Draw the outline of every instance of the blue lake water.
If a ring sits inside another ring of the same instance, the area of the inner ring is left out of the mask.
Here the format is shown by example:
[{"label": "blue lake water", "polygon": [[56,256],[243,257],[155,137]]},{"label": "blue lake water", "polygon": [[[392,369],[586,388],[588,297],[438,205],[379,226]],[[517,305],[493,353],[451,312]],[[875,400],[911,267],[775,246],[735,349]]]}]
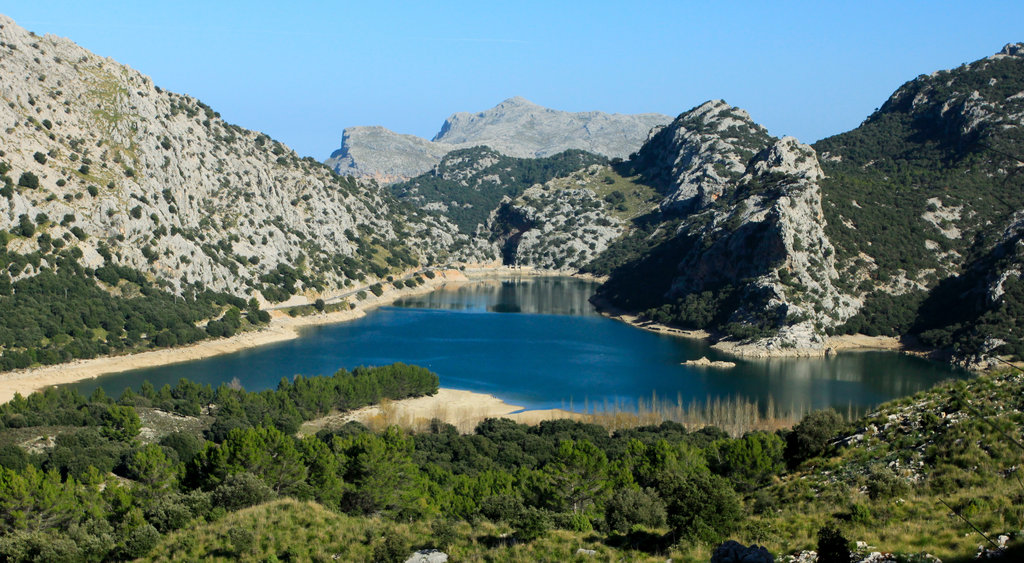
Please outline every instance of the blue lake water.
[{"label": "blue lake water", "polygon": [[[935,362],[891,352],[850,352],[827,358],[752,360],[729,358],[701,342],[647,332],[598,315],[588,300],[596,285],[571,278],[528,278],[467,284],[396,302],[351,322],[306,329],[298,339],[192,362],[115,374],[75,384],[85,394],[99,386],[112,395],[148,380],[157,387],[186,378],[216,386],[236,378],[249,391],[274,387],[283,376],[332,374],[336,369],[401,362],[422,365],[439,374],[441,386],[489,393],[526,408],[629,406],[655,397],[685,404],[719,398],[743,398],[764,403],[770,395],[778,407],[821,408],[828,406],[858,410],[925,389],[944,379],[966,377],[967,373]],[[737,361],[733,369],[696,368],[679,364],[702,356]]]}]

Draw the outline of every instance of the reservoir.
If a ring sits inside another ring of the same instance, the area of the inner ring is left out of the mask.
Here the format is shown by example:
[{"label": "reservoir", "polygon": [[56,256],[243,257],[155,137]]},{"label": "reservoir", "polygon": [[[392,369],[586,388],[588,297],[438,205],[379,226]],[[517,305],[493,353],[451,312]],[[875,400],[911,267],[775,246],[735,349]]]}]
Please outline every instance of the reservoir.
[{"label": "reservoir", "polygon": [[[665,401],[684,404],[719,399],[744,399],[764,405],[770,399],[780,409],[806,410],[829,407],[860,412],[872,406],[931,387],[944,379],[967,377],[968,373],[950,366],[894,352],[857,351],[824,358],[749,359],[729,357],[699,341],[647,332],[599,315],[588,300],[597,284],[572,278],[541,278],[480,281],[448,287],[371,311],[364,317],[350,322],[306,328],[297,339],[201,360],[109,375],[73,385],[86,395],[99,386],[116,397],[126,387],[137,389],[146,379],[158,388],[185,378],[215,386],[235,380],[254,391],[275,387],[282,377],[328,375],[339,369],[402,362],[424,366],[439,374],[441,386],[492,394],[508,402],[528,408],[633,408],[638,402]],[[731,369],[684,366],[682,362],[703,357],[737,362]]]}]

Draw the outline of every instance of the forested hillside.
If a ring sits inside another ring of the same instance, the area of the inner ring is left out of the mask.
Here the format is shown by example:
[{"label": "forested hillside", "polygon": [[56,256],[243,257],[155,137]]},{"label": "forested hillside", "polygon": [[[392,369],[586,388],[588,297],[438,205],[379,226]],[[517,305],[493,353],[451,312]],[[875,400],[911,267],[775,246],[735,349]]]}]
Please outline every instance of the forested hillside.
[{"label": "forested hillside", "polygon": [[[951,70],[938,72],[906,83],[858,129],[816,143],[827,178],[822,184],[828,233],[845,265],[842,271],[848,291],[865,295],[865,307],[842,330],[887,334],[918,333],[928,345],[951,346],[963,357],[994,353],[1021,356],[1024,351],[1024,326],[1015,311],[1024,306],[1019,297],[1021,255],[1018,249],[1017,215],[1024,207],[1024,178],[1021,174],[1024,108],[1024,47],[1009,44],[1000,54]],[[994,290],[988,286],[1003,277],[1011,291]]]},{"label": "forested hillside", "polygon": [[[848,549],[856,539],[876,550],[960,557],[974,553],[976,546],[1004,534],[1019,548],[1024,517],[1024,494],[1011,469],[1020,459],[1024,376],[1006,373],[948,385],[887,405],[859,420],[845,421],[833,411],[813,412],[791,430],[753,432],[735,438],[716,428],[687,428],[673,422],[610,431],[599,422],[550,421],[531,428],[505,420],[486,420],[467,436],[436,420],[427,432],[410,435],[394,427],[376,434],[356,423],[300,438],[293,435],[303,420],[380,401],[435,392],[438,377],[421,368],[399,365],[282,381],[276,390],[252,393],[225,385],[216,390],[186,381],[157,390],[146,384],[115,399],[98,392],[89,397],[54,389],[0,405],[0,557],[10,561],[44,560],[95,561],[148,557],[171,560],[252,558],[404,561],[414,549],[441,548],[459,560],[551,560],[572,558],[580,547],[606,558],[636,560],[707,560],[712,549],[726,539],[761,544],[777,555],[823,546]],[[952,518],[943,502],[969,522]]]}]

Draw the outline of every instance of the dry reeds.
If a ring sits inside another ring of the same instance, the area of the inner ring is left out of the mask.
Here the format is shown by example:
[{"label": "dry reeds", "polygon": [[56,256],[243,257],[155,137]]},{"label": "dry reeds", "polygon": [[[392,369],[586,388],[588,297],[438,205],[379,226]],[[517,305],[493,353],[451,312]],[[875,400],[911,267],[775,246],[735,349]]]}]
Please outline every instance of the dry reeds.
[{"label": "dry reeds", "polygon": [[585,411],[592,422],[603,425],[611,431],[639,426],[656,425],[666,421],[677,422],[692,430],[714,425],[733,436],[741,436],[747,432],[759,430],[773,431],[795,425],[810,409],[805,405],[792,405],[787,409],[781,409],[770,395],[763,403],[745,398],[735,397],[722,398],[709,396],[702,402],[695,399],[685,403],[680,393],[675,401],[662,399],[653,394],[650,399],[639,399],[631,405],[618,402],[610,405],[606,400],[602,406],[586,404]]}]

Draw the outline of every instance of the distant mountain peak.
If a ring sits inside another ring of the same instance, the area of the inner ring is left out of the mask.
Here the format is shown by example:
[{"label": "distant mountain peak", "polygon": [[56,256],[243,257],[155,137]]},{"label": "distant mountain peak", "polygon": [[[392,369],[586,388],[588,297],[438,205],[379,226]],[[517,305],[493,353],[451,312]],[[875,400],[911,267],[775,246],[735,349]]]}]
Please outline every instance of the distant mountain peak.
[{"label": "distant mountain peak", "polygon": [[551,109],[534,103],[521,96],[514,96],[485,111],[477,112],[458,112],[449,116],[432,140],[395,133],[380,127],[352,127],[345,130],[341,146],[325,163],[339,173],[374,177],[387,182],[411,178],[427,171],[439,163],[444,154],[457,149],[486,145],[505,155],[521,158],[533,158],[549,156],[571,149],[578,149],[612,158],[626,156],[638,149],[646,140],[651,129],[670,123],[671,117],[659,114],[618,114],[599,112],[570,112]]},{"label": "distant mountain peak", "polygon": [[526,106],[541,107],[533,102],[521,96],[514,96],[507,99],[500,103],[497,107],[508,106]]}]

